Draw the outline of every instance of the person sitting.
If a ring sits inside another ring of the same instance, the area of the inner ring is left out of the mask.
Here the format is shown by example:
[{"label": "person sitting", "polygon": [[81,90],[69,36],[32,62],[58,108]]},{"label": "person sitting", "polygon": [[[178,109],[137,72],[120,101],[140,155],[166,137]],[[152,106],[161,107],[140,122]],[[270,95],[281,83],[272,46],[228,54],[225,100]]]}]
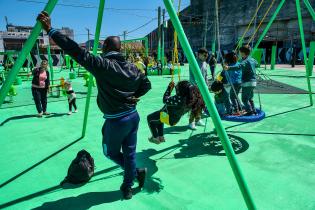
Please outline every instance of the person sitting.
[{"label": "person sitting", "polygon": [[254,90],[257,84],[256,77],[256,67],[258,66],[258,62],[253,58],[249,55],[251,51],[250,46],[242,46],[240,49],[240,56],[242,57],[242,61],[234,66],[230,66],[226,65],[224,66],[224,70],[231,70],[242,69],[242,100],[246,112],[245,116],[249,116],[257,114],[253,99],[254,95]]},{"label": "person sitting", "polygon": [[[158,144],[165,141],[164,134],[163,129],[164,131],[164,124],[168,124],[168,125],[172,126],[176,125],[184,114],[190,111],[192,112],[196,112],[200,106],[203,106],[203,101],[200,93],[197,87],[193,85],[187,81],[180,81],[175,87],[175,82],[170,82],[164,94],[163,99],[164,104],[163,108],[147,116],[148,124],[152,135],[149,139],[150,142]],[[172,90],[173,92],[174,86],[176,90],[176,95],[171,96]]]},{"label": "person sitting", "polygon": [[228,94],[224,87],[223,83],[218,81],[214,81],[211,86],[211,91],[214,92],[215,96],[214,97],[216,107],[220,116],[229,115],[231,115],[232,114],[231,105]]}]

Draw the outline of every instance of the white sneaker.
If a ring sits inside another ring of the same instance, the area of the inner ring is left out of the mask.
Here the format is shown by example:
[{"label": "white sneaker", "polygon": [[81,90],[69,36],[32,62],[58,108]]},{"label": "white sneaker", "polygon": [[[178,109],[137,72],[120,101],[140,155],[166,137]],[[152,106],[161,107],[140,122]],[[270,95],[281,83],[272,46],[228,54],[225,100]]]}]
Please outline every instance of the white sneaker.
[{"label": "white sneaker", "polygon": [[200,120],[197,122],[196,123],[197,126],[201,126],[204,127],[205,125],[205,123],[201,120]]},{"label": "white sneaker", "polygon": [[75,111],[74,109],[74,113],[77,113],[78,112],[77,108]]},{"label": "white sneaker", "polygon": [[190,123],[188,126],[191,130],[196,130],[196,127],[195,122]]},{"label": "white sneaker", "polygon": [[73,113],[70,111],[66,114],[71,115]]}]

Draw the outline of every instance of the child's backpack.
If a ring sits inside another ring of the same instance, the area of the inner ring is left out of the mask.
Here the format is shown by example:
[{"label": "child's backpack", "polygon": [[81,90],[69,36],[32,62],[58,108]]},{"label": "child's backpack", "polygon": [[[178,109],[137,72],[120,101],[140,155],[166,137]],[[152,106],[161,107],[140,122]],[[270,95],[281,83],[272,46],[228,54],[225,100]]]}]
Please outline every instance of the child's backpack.
[{"label": "child's backpack", "polygon": [[59,184],[63,185],[65,183],[79,184],[88,182],[90,179],[94,174],[94,169],[95,165],[94,164],[94,160],[91,156],[90,153],[85,150],[80,150],[77,154],[76,158],[72,161],[68,169],[68,171],[67,175],[64,180]]}]

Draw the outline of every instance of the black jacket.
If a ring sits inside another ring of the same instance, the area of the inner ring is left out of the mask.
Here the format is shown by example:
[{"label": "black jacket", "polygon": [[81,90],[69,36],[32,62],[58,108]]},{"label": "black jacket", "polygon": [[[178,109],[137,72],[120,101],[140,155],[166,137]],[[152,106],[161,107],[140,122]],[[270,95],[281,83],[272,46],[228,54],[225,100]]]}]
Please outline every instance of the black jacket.
[{"label": "black jacket", "polygon": [[169,122],[171,126],[172,126],[178,123],[178,122],[183,115],[189,111],[189,108],[187,108],[186,103],[186,98],[182,97],[178,95],[172,96],[171,95],[172,90],[170,86],[168,86],[167,89],[164,94],[163,99],[163,103],[166,105],[160,110],[169,114]]},{"label": "black jacket", "polygon": [[86,50],[82,48],[80,48],[78,44],[66,36],[53,29],[48,33],[57,45],[63,49],[68,54],[78,63],[87,69],[96,79],[98,90],[97,102],[100,109],[105,115],[112,116],[129,111],[135,108],[136,102],[128,100],[132,97],[140,97],[147,93],[151,88],[151,84],[147,77],[139,71],[135,65],[127,62],[121,53],[115,52],[111,52],[104,56],[94,56]]},{"label": "black jacket", "polygon": [[[34,70],[33,68],[32,75],[33,75],[32,84],[39,86],[39,82],[40,68],[35,68]],[[45,81],[45,87],[47,90],[50,85],[50,81],[49,77],[50,79],[49,71],[46,71],[47,79]]]}]

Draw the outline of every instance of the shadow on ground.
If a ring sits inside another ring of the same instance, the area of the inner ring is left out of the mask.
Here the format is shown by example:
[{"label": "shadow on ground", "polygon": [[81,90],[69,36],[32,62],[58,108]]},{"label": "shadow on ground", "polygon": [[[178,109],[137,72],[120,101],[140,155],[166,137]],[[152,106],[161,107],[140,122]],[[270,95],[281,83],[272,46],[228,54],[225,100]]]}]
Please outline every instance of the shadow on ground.
[{"label": "shadow on ground", "polygon": [[78,210],[85,210],[90,208],[93,206],[102,204],[106,203],[110,203],[116,201],[121,200],[121,192],[118,190],[114,191],[102,192],[93,192],[85,193],[75,197],[69,197],[54,201],[45,203],[41,206],[32,209],[37,210],[49,210],[57,209]]},{"label": "shadow on ground", "polygon": [[[208,133],[202,133],[192,136],[190,138],[186,140],[180,140],[179,142],[180,148],[179,152],[174,154],[174,158],[189,158],[207,155],[225,156],[226,155],[220,140],[218,136],[215,136]],[[228,136],[231,142],[235,154],[239,154],[245,152],[249,147],[249,145],[247,141],[240,137],[233,135],[229,134]]]},{"label": "shadow on ground", "polygon": [[164,134],[178,134],[184,132],[188,130],[188,126],[170,126],[172,127],[168,127],[164,128]]},{"label": "shadow on ground", "polygon": [[31,115],[25,115],[15,116],[8,118],[2,122],[1,121],[0,126],[2,126],[11,121],[24,119],[33,118],[37,116],[33,114]]},{"label": "shadow on ground", "polygon": [[[65,198],[55,201],[43,203],[41,206],[34,208],[37,209],[77,209],[75,210],[87,209],[93,206],[98,205],[104,203],[108,203],[116,201],[122,198],[121,192],[118,189],[117,191],[97,192],[91,192],[82,194],[75,197],[71,197]],[[73,189],[78,188],[91,183],[101,181],[115,177],[124,175],[121,171],[104,177],[97,178],[98,176],[106,173],[112,172],[116,170],[120,170],[120,166],[114,166],[109,168],[96,172],[93,177],[88,183],[76,185],[68,183],[62,186],[58,185],[36,192],[31,194],[8,202],[0,205],[0,209],[12,206],[25,201],[38,197],[66,189]],[[148,193],[160,192],[163,188],[162,181],[158,178],[153,176],[158,170],[156,165],[156,161],[149,157],[161,152],[153,149],[149,149],[141,152],[137,153],[137,158],[139,158],[139,165],[142,165],[148,168],[148,172],[145,185],[143,190]],[[23,174],[27,172],[43,162],[46,161],[47,158],[38,163],[2,184],[3,186],[11,182]],[[134,194],[135,194],[141,191],[137,188],[134,189]],[[116,187],[119,189],[119,186]]]}]

